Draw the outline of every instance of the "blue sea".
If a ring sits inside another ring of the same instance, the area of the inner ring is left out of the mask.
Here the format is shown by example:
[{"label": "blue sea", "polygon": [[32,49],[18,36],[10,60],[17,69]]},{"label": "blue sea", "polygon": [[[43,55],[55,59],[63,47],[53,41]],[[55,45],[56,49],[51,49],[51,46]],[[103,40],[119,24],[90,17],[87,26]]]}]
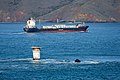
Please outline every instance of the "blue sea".
[{"label": "blue sea", "polygon": [[[48,32],[44,33],[43,32],[39,33],[27,33],[23,31],[23,27],[25,26],[25,23],[0,23],[0,80],[120,80],[120,23],[85,23],[90,26],[88,27],[89,32],[73,32],[59,33],[61,32],[56,33],[52,33]],[[32,51],[31,46],[36,46],[41,47],[41,60],[37,61],[32,60]],[[46,25],[49,23],[42,23],[36,25],[39,27],[42,25]],[[78,59],[82,61],[79,63],[75,63],[74,60]]]}]

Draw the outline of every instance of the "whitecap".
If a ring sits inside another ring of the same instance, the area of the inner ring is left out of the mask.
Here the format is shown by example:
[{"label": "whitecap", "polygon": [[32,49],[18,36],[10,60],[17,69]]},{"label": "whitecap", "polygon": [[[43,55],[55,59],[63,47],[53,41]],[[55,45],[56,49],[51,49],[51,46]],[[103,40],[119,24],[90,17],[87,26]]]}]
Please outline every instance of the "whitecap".
[{"label": "whitecap", "polygon": [[101,62],[97,61],[83,61],[79,63],[83,64],[99,64]]},{"label": "whitecap", "polygon": [[19,59],[10,59],[4,60],[0,60],[0,62],[4,62],[8,61],[7,62],[12,61],[16,62],[14,61],[25,61],[23,62],[27,61],[25,62],[35,63],[48,64],[99,64],[101,62],[97,61],[88,60],[86,61],[76,62],[72,60],[71,61],[67,60],[63,60],[51,59],[44,59],[38,60],[34,60],[31,58],[23,58]]},{"label": "whitecap", "polygon": [[26,61],[24,60],[28,61],[33,59],[31,58],[22,58],[18,59],[14,59],[11,61]]},{"label": "whitecap", "polygon": [[0,35],[18,35],[16,34],[20,35],[18,34],[22,35],[20,34],[25,34],[25,32],[6,32],[8,33],[4,32],[2,33],[1,31]]}]

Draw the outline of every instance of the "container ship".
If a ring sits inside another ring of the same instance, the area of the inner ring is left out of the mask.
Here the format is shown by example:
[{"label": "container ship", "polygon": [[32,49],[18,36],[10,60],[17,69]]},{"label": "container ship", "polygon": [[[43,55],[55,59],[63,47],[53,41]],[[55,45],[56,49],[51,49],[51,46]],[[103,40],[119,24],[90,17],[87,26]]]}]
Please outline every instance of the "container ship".
[{"label": "container ship", "polygon": [[28,22],[27,21],[27,25],[23,28],[24,31],[29,33],[32,32],[88,32],[87,28],[90,26],[86,26],[85,23],[77,23],[63,24],[64,23],[60,24],[62,23],[58,23],[46,26],[42,26],[41,28],[37,28],[35,25],[35,22],[34,21]]}]

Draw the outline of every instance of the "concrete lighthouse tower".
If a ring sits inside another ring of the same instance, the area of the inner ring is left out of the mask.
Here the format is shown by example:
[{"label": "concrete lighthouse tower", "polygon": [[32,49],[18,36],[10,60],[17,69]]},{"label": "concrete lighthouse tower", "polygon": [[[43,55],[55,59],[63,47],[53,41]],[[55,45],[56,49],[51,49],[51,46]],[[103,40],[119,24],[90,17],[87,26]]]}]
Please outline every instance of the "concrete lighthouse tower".
[{"label": "concrete lighthouse tower", "polygon": [[32,47],[33,51],[33,60],[40,60],[40,47]]}]

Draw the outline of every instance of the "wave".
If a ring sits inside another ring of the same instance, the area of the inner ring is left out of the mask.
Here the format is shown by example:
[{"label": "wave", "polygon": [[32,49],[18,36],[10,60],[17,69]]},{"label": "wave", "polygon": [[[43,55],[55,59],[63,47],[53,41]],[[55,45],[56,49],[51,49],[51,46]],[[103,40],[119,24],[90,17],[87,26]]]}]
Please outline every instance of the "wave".
[{"label": "wave", "polygon": [[103,60],[104,61],[100,60],[81,60],[81,62],[76,62],[73,60],[65,60],[51,59],[45,59],[37,60],[33,60],[33,58],[21,58],[19,59],[0,59],[0,63],[7,63],[12,62],[10,63],[14,62],[27,63],[32,63],[45,64],[97,64],[109,62],[120,62],[118,59],[118,61],[114,60],[105,60],[107,61]]},{"label": "wave", "polygon": [[20,61],[26,62],[30,63],[28,62],[33,63],[47,64],[99,64],[101,62],[97,61],[92,61],[90,60],[86,61],[82,61],[79,63],[76,62],[72,60],[71,61],[69,60],[64,60],[50,59],[44,59],[38,60],[34,60],[31,58],[23,58],[25,59],[21,58],[23,59],[10,59],[4,60],[0,60],[0,62],[20,62],[18,61],[22,62]]},{"label": "wave", "polygon": [[25,59],[22,58],[20,59],[1,59],[0,62],[6,62],[19,61],[29,61],[33,59],[31,58],[23,58]]},{"label": "wave", "polygon": [[81,64],[99,64],[101,62],[97,61],[85,61],[81,62]]},{"label": "wave", "polygon": [[59,64],[70,63],[68,61],[62,60],[50,59],[44,59],[40,61],[42,62],[40,63],[46,64],[50,63],[55,64]]},{"label": "wave", "polygon": [[13,35],[21,34],[19,35],[24,34],[27,32],[6,32],[8,33],[4,32],[2,33],[1,31],[0,35],[12,35],[15,34]]}]

